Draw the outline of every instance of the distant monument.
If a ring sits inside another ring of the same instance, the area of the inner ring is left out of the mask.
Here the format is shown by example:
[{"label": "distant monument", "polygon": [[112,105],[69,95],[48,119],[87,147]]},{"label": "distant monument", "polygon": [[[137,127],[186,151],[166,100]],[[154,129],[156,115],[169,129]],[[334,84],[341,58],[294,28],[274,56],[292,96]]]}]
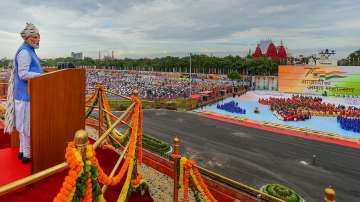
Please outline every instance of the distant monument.
[{"label": "distant monument", "polygon": [[282,41],[281,40],[280,46],[276,47],[272,41],[270,40],[261,40],[259,44],[257,46],[253,55],[254,58],[266,57],[272,59],[282,60],[286,60],[288,56],[287,53],[286,49]]}]

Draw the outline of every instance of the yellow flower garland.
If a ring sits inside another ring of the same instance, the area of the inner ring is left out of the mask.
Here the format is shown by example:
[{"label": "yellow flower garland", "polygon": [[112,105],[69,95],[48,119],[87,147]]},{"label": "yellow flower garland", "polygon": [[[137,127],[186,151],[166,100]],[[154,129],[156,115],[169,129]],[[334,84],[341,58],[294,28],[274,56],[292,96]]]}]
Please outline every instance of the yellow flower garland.
[{"label": "yellow flower garland", "polygon": [[184,185],[183,186],[183,182],[184,178],[183,180],[184,174],[184,166],[187,159],[185,157],[181,157],[180,162],[180,166],[179,164],[180,168],[179,179],[179,184],[181,191],[182,189]]},{"label": "yellow flower garland", "polygon": [[75,193],[76,187],[76,185],[72,190],[69,196],[68,201],[69,202],[71,202]]},{"label": "yellow flower garland", "polygon": [[[105,91],[102,91],[102,103],[103,107],[106,111],[111,112],[111,109],[106,96]],[[120,135],[120,134],[116,128],[112,130],[111,133],[116,140],[118,141],[122,141],[122,138],[125,136]],[[109,128],[112,127],[113,123],[112,125],[110,114],[106,113],[105,114],[106,118],[106,122],[107,122]]]},{"label": "yellow flower garland", "polygon": [[[191,176],[195,185],[197,189],[200,193],[203,200],[207,202],[216,201],[208,190],[207,190],[206,185],[204,185],[205,187],[203,188],[197,177],[194,172],[195,167],[191,167],[189,170],[189,177]],[[180,158],[180,162],[179,169],[180,167],[179,176],[179,191],[182,192],[184,191],[184,181],[186,180],[184,177],[185,164],[189,161],[186,157],[182,157]],[[205,188],[206,190],[204,190]],[[201,178],[200,179],[201,181]]]},{"label": "yellow flower garland", "polygon": [[121,191],[119,198],[117,202],[124,202],[126,199],[129,188],[132,175],[132,173],[134,166],[134,155],[132,155],[129,166],[126,180]]},{"label": "yellow flower garland", "polygon": [[202,190],[201,186],[197,180],[195,175],[194,174],[193,169],[191,169],[190,172],[190,174],[196,187],[201,194],[202,198],[207,202],[211,202],[210,201],[207,196],[203,189]]},{"label": "yellow flower garland", "polygon": [[[135,150],[134,148],[132,155],[131,153],[131,157],[127,174],[127,177],[123,186],[117,202],[124,202],[126,199],[130,184],[133,172],[135,160]],[[134,126],[137,126],[137,122],[139,117],[139,105],[135,105],[134,124],[135,122]],[[133,127],[133,131],[132,132],[134,133],[135,137],[134,145],[136,145],[137,141],[137,127]]]},{"label": "yellow flower garland", "polygon": [[[84,165],[81,153],[75,148],[74,142],[70,142],[67,148],[67,152],[66,157],[70,167],[69,176],[66,177],[63,186],[67,188],[62,188],[59,193],[54,199],[54,201],[71,201],[74,196],[76,189],[75,183],[77,178],[82,174],[83,169],[88,169],[89,167]],[[132,97],[136,104],[133,110],[134,114],[132,123],[133,129],[131,132],[133,144],[130,145],[130,147],[136,147],[138,135],[141,141],[141,126],[142,125],[138,126],[139,122],[143,122],[140,115],[141,109],[141,103],[137,97]],[[126,200],[134,168],[135,162],[136,164],[135,157],[136,149],[129,149],[130,154],[127,156],[128,166],[127,177],[121,191],[118,201],[124,202]],[[96,159],[94,150],[92,145],[88,144],[86,150],[86,159],[85,164],[90,165],[95,165],[99,171],[104,171],[99,167],[97,159]],[[89,177],[88,179],[87,186],[87,192],[85,196],[84,195],[84,200],[92,200],[91,182]],[[99,95],[99,90],[103,86],[99,86],[99,87],[92,97],[87,101],[94,102]],[[110,110],[104,91],[102,92],[103,102],[104,108]],[[112,125],[110,116],[107,113],[105,117],[108,124]],[[98,197],[98,201],[102,202],[106,202],[104,197],[101,193]],[[110,180],[109,184],[116,184],[113,178],[106,179]],[[71,179],[75,180],[73,184],[66,183]],[[116,134],[122,138],[119,133],[115,130],[115,134]],[[140,180],[140,184],[144,183],[144,180]],[[137,135],[137,130],[140,130],[140,134]],[[130,130],[128,130],[127,135],[130,135]],[[104,117],[102,117],[101,121],[104,122]],[[138,149],[142,150],[141,149],[141,143]],[[125,169],[123,173],[127,172]],[[121,178],[117,179],[115,180],[121,180]],[[68,157],[72,157],[69,160]],[[100,180],[101,182],[103,183],[105,182]]]}]

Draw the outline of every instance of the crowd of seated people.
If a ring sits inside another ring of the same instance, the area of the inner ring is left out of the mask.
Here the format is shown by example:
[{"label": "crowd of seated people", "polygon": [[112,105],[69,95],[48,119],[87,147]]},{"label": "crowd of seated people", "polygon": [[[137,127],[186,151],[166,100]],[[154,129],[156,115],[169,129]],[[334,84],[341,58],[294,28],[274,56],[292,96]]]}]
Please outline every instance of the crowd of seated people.
[{"label": "crowd of seated people", "polygon": [[353,131],[359,133],[360,133],[360,117],[354,117],[338,116],[337,118],[337,122],[340,123],[340,127],[345,130]]},{"label": "crowd of seated people", "polygon": [[311,113],[307,110],[306,110],[299,108],[295,108],[293,105],[284,103],[272,103],[270,107],[270,110],[274,112],[277,116],[281,116],[279,118],[284,121],[304,121],[311,118]]},{"label": "crowd of seated people", "polygon": [[[189,97],[190,93],[190,81],[181,77],[181,74],[177,73],[141,71],[120,70],[87,69],[86,72],[88,89],[93,89],[100,80],[106,89],[108,89],[115,93],[127,96],[131,95],[133,89],[138,89],[140,93],[140,98],[153,99],[172,99],[180,97]],[[230,80],[224,77],[220,77],[220,79],[215,80],[209,79],[203,75],[193,74],[191,84],[192,94],[207,90],[214,91],[219,91],[223,89],[231,88],[233,86],[238,86],[238,83]],[[89,95],[91,92],[87,92]]]},{"label": "crowd of seated people", "polygon": [[246,114],[246,110],[238,106],[238,103],[234,101],[232,101],[222,104],[217,104],[217,109],[219,109],[227,111],[233,113],[242,114]]},{"label": "crowd of seated people", "polygon": [[283,103],[291,105],[298,107],[306,107],[310,109],[314,109],[326,111],[332,109],[330,108],[335,108],[335,105],[322,103],[322,98],[317,97],[303,96],[296,95],[289,98],[277,98],[271,97],[268,99],[259,98],[259,104],[270,105],[274,103]]},{"label": "crowd of seated people", "polygon": [[[350,116],[360,116],[360,108],[352,107],[353,106],[345,107],[344,105],[340,105],[336,106],[335,104],[327,103],[322,102],[322,98],[317,97],[305,96],[301,96],[297,95],[290,98],[275,98],[271,97],[268,99],[261,98],[257,101],[261,104],[273,106],[273,110],[279,111],[279,109],[282,113],[289,114],[291,116],[299,114],[300,116],[304,115],[302,111],[306,111],[305,116],[309,111],[311,115],[322,116],[336,116],[341,115],[349,117]],[[275,107],[279,105],[282,107]]]}]

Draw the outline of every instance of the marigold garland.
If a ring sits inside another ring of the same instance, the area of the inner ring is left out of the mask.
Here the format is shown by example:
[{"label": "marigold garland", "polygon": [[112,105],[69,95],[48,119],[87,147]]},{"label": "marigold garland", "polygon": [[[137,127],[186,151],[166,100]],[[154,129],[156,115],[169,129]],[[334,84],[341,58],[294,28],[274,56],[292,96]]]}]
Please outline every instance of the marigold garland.
[{"label": "marigold garland", "polygon": [[86,105],[92,105],[96,99],[97,98],[98,90],[97,88],[92,95],[85,101]]},{"label": "marigold garland", "polygon": [[[102,91],[102,101],[103,107],[107,112],[111,112],[111,109],[106,95],[105,91]],[[112,121],[114,121],[114,123],[117,119],[109,114],[107,113],[105,113],[106,123],[108,127],[108,128],[112,126],[113,125]],[[111,131],[111,132],[113,136],[117,141],[121,142],[124,137],[125,136],[121,136],[117,129],[115,129]],[[124,122],[128,122],[130,118],[133,114],[133,109],[131,109],[127,115],[123,120]],[[120,123],[117,125],[121,125],[124,123]]]},{"label": "marigold garland", "polygon": [[133,156],[130,161],[130,164],[128,170],[127,176],[124,184],[121,190],[121,192],[117,201],[120,202],[124,202],[126,199],[130,184],[130,181],[131,179],[134,166],[134,161],[135,163],[134,157],[135,156]]},{"label": "marigold garland", "polygon": [[[140,106],[138,102],[137,101],[135,106],[134,113],[134,120],[132,126],[132,133],[131,138],[135,141],[133,142],[132,142],[130,146],[133,146],[133,149],[129,150],[130,158],[130,164],[128,168],[127,176],[118,199],[118,202],[123,202],[126,200],[127,194],[129,190],[131,178],[133,173],[133,170],[135,162],[135,146],[137,139],[139,114],[139,110]],[[133,96],[133,100],[136,100],[137,98]],[[131,154],[130,152],[131,150]]]},{"label": "marigold garland", "polygon": [[[111,109],[103,86],[101,83],[97,83],[96,89],[92,96],[86,101],[87,105],[91,105],[91,106],[95,105],[96,102],[99,98],[102,102],[101,101],[102,108],[111,113]],[[104,123],[106,123],[108,128],[112,126],[113,125],[112,120],[114,123],[117,119],[109,114],[107,113],[103,113],[102,111],[102,116],[100,117],[100,121],[101,127],[104,127]],[[118,129],[115,129],[111,131],[111,133],[116,140],[120,142],[121,142],[124,137],[116,130]],[[131,117],[132,117],[133,113],[133,109],[131,109],[127,115],[123,120],[124,122],[128,122]],[[89,115],[92,110],[92,106],[91,109],[89,109],[86,113],[86,115]],[[121,125],[124,123],[120,123],[117,125]],[[102,91],[101,92],[101,93],[98,92]]]},{"label": "marigold garland", "polygon": [[130,155],[134,150],[134,136],[132,136],[130,140],[129,150],[126,157],[125,156],[125,161],[121,168],[119,172],[116,176],[112,177],[110,177],[104,173],[103,169],[99,166],[98,160],[94,157],[91,160],[92,164],[97,167],[99,175],[98,178],[99,180],[102,184],[114,186],[120,182],[125,173],[128,168],[130,161]]},{"label": "marigold garland", "polygon": [[90,98],[87,102],[86,100],[86,110],[85,115],[87,119],[88,117],[91,113],[95,106],[98,101],[98,89],[97,89],[92,96],[91,99]]},{"label": "marigold garland", "polygon": [[[82,160],[80,152],[76,150],[74,142],[70,142],[67,147],[65,156],[70,168],[68,176],[66,176],[63,185],[58,194],[54,199],[54,202],[64,202],[70,200],[74,195],[74,190],[76,183],[77,178],[83,173],[84,164]],[[114,177],[110,177],[106,175],[101,167],[100,167],[94,151],[92,145],[89,144],[87,145],[86,156],[90,160],[85,161],[88,166],[92,165],[95,166],[98,172],[98,179],[102,184],[111,185],[115,185],[119,183],[127,170],[128,170],[131,158],[131,153],[134,157],[135,147],[135,141],[136,135],[132,134],[130,142],[129,151],[126,158],[124,163],[119,173]],[[87,189],[84,200],[88,200],[92,199],[92,189],[88,189],[91,188],[91,176],[87,178]],[[100,195],[99,198],[103,200],[103,196]],[[133,167],[133,162],[131,166]]]},{"label": "marigold garland", "polygon": [[188,160],[185,162],[184,169],[185,167],[184,178],[183,176],[184,181],[184,185],[183,200],[185,201],[189,201],[187,200],[188,198],[189,182],[189,177],[190,169],[192,168],[193,162],[194,161]]},{"label": "marigold garland", "polygon": [[199,183],[195,175],[194,174],[193,169],[190,170],[190,175],[196,187],[196,188],[200,193],[202,197],[206,202],[210,201],[207,196],[203,189]]},{"label": "marigold garland", "polygon": [[74,142],[70,142],[67,147],[65,157],[68,163],[70,170],[68,171],[68,175],[66,176],[61,188],[59,192],[53,201],[56,202],[67,202],[69,198],[73,196],[75,191],[75,187],[77,178],[82,174],[83,168],[84,165],[82,160],[81,155],[75,148],[75,146]]},{"label": "marigold garland", "polygon": [[131,185],[135,188],[139,186],[141,182],[142,178],[140,174],[138,173],[135,179],[131,180]]},{"label": "marigold garland", "polygon": [[[120,170],[116,176],[110,177],[104,173],[103,169],[101,168],[97,159],[92,145],[88,144],[86,150],[86,158],[84,162],[81,155],[76,148],[74,142],[69,142],[66,151],[65,157],[70,168],[68,173],[59,192],[53,201],[59,202],[70,201],[76,196],[77,198],[82,197],[82,201],[93,201],[93,200],[102,202],[105,201],[98,184],[98,181],[106,185],[115,185],[119,183],[127,170],[127,176],[118,201],[125,201],[131,182],[132,188],[136,188],[145,183],[140,174],[137,175],[136,179],[131,180],[136,158],[141,164],[142,158],[142,115],[141,102],[138,97],[132,96],[132,100],[135,102],[135,106],[124,119],[125,122],[129,121],[132,116],[133,120],[131,123],[132,127],[128,151],[124,160],[125,160]],[[100,99],[105,110],[110,111],[110,107],[104,90],[102,85],[98,83],[97,89],[91,97],[85,102],[94,104],[98,98]],[[101,116],[100,122],[103,126],[105,117],[105,119],[108,126],[112,125],[110,116],[106,112],[105,116]],[[77,182],[78,179],[80,179],[79,183],[85,183],[86,191],[82,188],[78,191]],[[120,137],[117,131],[115,133],[115,137]]]},{"label": "marigold garland", "polygon": [[198,169],[195,165],[194,161],[188,159],[184,157],[180,157],[180,161],[179,186],[180,190],[183,190],[183,200],[186,201],[188,200],[189,182],[190,175],[197,189],[201,194],[202,198],[206,201],[217,202],[217,200],[216,200],[208,189],[206,185],[203,181],[200,173]]},{"label": "marigold garland", "polygon": [[99,175],[98,178],[100,182],[106,185],[114,185],[118,184],[124,175],[126,171],[129,167],[131,157],[135,150],[135,143],[137,135],[136,135],[138,126],[139,105],[136,105],[134,111],[134,120],[132,125],[133,131],[132,129],[131,134],[129,146],[129,150],[125,158],[125,161],[119,172],[116,176],[112,177],[107,176],[99,165],[99,164],[95,156],[91,159],[92,164],[96,166],[98,170]]},{"label": "marigold garland", "polygon": [[193,166],[193,171],[197,181],[198,181],[202,189],[210,201],[214,202],[218,202],[217,201],[211,193],[204,182],[203,181],[203,180],[199,171],[198,168],[194,167]]},{"label": "marigold garland", "polygon": [[179,181],[179,185],[180,189],[182,189],[184,185],[183,184],[184,171],[184,167],[186,160],[186,158],[185,157],[181,157],[180,161],[180,165],[178,166],[180,166]]},{"label": "marigold garland", "polygon": [[92,189],[91,176],[89,173],[87,177],[87,182],[86,191],[83,202],[92,202]]},{"label": "marigold garland", "polygon": [[138,133],[137,150],[137,162],[140,164],[142,164],[142,137],[143,127],[142,129],[143,123],[142,125],[143,120],[142,107],[141,102],[137,97],[137,103],[139,106],[139,124]]}]

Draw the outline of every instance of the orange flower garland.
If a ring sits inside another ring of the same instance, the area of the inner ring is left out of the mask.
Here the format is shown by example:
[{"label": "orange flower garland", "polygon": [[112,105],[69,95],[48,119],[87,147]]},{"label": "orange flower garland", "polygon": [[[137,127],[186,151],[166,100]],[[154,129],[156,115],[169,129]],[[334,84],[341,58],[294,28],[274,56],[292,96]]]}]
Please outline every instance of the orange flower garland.
[{"label": "orange flower garland", "polygon": [[[67,149],[66,154],[66,158],[68,162],[71,169],[68,176],[66,177],[62,187],[58,195],[54,198],[54,202],[67,202],[73,192],[76,184],[76,181],[79,176],[77,173],[81,174],[84,166],[80,156],[76,157],[74,156],[80,153],[72,149],[75,149],[74,142],[70,142]],[[87,163],[92,164],[97,168],[99,173],[98,180],[102,183],[108,185],[115,185],[119,183],[127,170],[128,169],[131,157],[131,154],[133,154],[135,149],[135,142],[134,135],[132,135],[128,153],[124,163],[119,173],[114,177],[110,177],[105,174],[103,170],[99,165],[98,161],[95,155],[91,155],[91,161],[87,161]],[[88,176],[87,183],[87,188],[85,196],[83,201],[92,201],[92,193],[91,176]],[[87,145],[91,147],[91,145]],[[80,161],[78,160],[80,157]]]},{"label": "orange flower garland", "polygon": [[[94,155],[91,159],[92,164],[97,167],[99,175],[98,178],[100,182],[106,185],[115,185],[119,183],[123,177],[128,168],[130,162],[131,156],[131,155],[135,150],[135,142],[136,130],[132,130],[132,132],[129,145],[129,150],[127,154],[126,153],[125,161],[119,172],[116,176],[112,177],[107,176],[99,165],[98,161]],[[138,120],[139,111],[139,107],[138,103],[137,103],[134,110],[134,120],[132,126],[132,128],[138,128],[138,122],[135,120]]]},{"label": "orange flower garland", "polygon": [[[111,112],[111,110],[108,102],[107,99],[105,91],[102,91],[102,105],[105,110],[109,112]],[[105,116],[108,127],[111,127],[112,125],[110,115],[107,113],[104,114]],[[116,130],[116,129],[112,130],[111,132],[114,138],[118,141],[120,141],[120,137],[119,139],[118,134]]]},{"label": "orange flower garland", "polygon": [[[111,110],[107,97],[104,90],[103,92],[102,90],[102,101],[103,107],[106,111],[111,112]],[[114,116],[110,116],[110,114],[106,113],[105,116],[106,116],[106,120],[108,124],[108,128],[109,127],[112,125],[111,121],[115,121],[114,122],[117,120]],[[116,129],[115,129],[110,132],[112,133],[114,138],[118,141],[121,142],[122,138],[125,138],[122,136],[120,136]],[[128,122],[130,118],[131,117],[132,117],[134,111],[133,108],[132,108],[127,115],[123,120],[124,122]],[[123,124],[122,122],[117,125],[121,125]]]},{"label": "orange flower garland", "polygon": [[[131,184],[132,172],[133,174],[134,165],[136,164],[135,159],[135,147],[137,140],[138,129],[139,119],[139,110],[140,106],[139,102],[135,101],[134,116],[132,124],[132,133],[131,138],[134,138],[134,142],[132,142],[130,146],[133,146],[133,149],[129,150],[128,154],[130,154],[130,163],[128,167],[128,170],[126,179],[122,188],[119,196],[118,201],[125,201],[128,193],[130,182]],[[132,98],[133,98],[134,101],[134,95]],[[137,99],[136,96],[135,99]],[[131,154],[130,152],[131,150]]]},{"label": "orange flower garland", "polygon": [[143,123],[142,125],[143,120],[142,122],[143,116],[142,112],[141,101],[137,98],[136,97],[136,101],[139,106],[139,122],[138,120],[139,124],[138,133],[137,150],[137,162],[141,164],[142,162],[142,133],[143,129],[142,127]]},{"label": "orange flower garland", "polygon": [[87,183],[85,195],[83,201],[84,202],[92,202],[92,189],[91,176],[92,175],[88,174],[87,181]]},{"label": "orange flower garland", "polygon": [[131,156],[130,155],[131,153],[134,149],[134,139],[132,135],[130,142],[129,149],[129,150],[126,157],[125,156],[125,161],[121,168],[119,172],[116,176],[112,177],[110,177],[104,173],[103,169],[100,167],[98,161],[95,156],[91,159],[92,164],[97,167],[99,176],[98,177],[99,181],[104,184],[107,185],[115,185],[119,183],[123,177],[129,165]]},{"label": "orange flower garland", "polygon": [[203,181],[203,180],[199,171],[198,168],[194,167],[193,166],[193,170],[195,177],[196,175],[196,180],[199,182],[202,189],[205,193],[209,199],[210,201],[215,202],[217,201],[211,193],[204,182]]},{"label": "orange flower garland", "polygon": [[[76,150],[74,142],[70,142],[67,147],[65,156],[70,168],[68,176],[66,176],[63,185],[58,194],[54,199],[54,202],[67,202],[71,195],[72,195],[75,188],[77,178],[81,175],[84,165],[80,153]],[[119,183],[127,170],[128,169],[131,157],[131,154],[133,154],[135,149],[135,134],[133,133],[130,140],[129,151],[126,156],[125,161],[119,173],[114,177],[110,177],[105,174],[103,170],[99,165],[98,161],[92,149],[92,145],[88,145],[87,150],[87,156],[91,160],[86,163],[93,164],[97,168],[99,173],[98,180],[102,183],[108,185],[115,185]],[[85,197],[85,201],[89,201],[92,197],[91,180],[91,176],[87,180],[87,191]],[[132,125],[137,127],[137,123],[135,121]]]},{"label": "orange flower garland", "polygon": [[[137,145],[139,147],[137,151],[137,157],[141,162],[142,152],[142,143],[138,144],[136,140],[138,137],[140,141],[142,137],[142,118],[141,103],[139,99],[133,96],[132,100],[136,103],[135,106],[125,119],[129,120],[133,114],[132,128],[129,143],[128,151],[124,160],[125,160],[118,174],[113,177],[108,177],[100,166],[92,146],[88,143],[86,153],[86,162],[87,166],[94,166],[98,172],[97,180],[103,184],[108,185],[115,185],[119,183],[129,168],[130,162],[134,157]],[[68,163],[70,169],[68,175],[67,175],[59,192],[53,201],[59,202],[68,201],[72,199],[75,193],[77,180],[85,168],[83,160],[80,153],[76,148],[74,142],[69,142],[66,151],[65,157]],[[89,172],[86,181],[86,191],[82,201],[87,201],[91,202],[93,200],[92,177]],[[104,108],[110,110],[110,106],[108,104],[105,93],[102,88],[102,85],[98,85],[98,90],[102,90],[102,94],[98,94],[98,96],[102,96],[102,99]],[[141,184],[141,175],[137,175],[137,178],[130,182],[135,186]],[[103,199],[103,195],[99,195],[99,199]],[[107,121],[111,120],[108,115]],[[102,116],[102,121],[104,120],[104,116]],[[95,94],[92,98],[96,97]]]},{"label": "orange flower garland", "polygon": [[139,186],[142,179],[141,175],[138,173],[135,179],[131,180],[131,185],[136,188],[138,186]]},{"label": "orange flower garland", "polygon": [[188,159],[185,163],[185,167],[184,165],[185,170],[183,180],[184,178],[184,185],[183,200],[185,201],[189,201],[187,200],[188,198],[189,182],[189,177],[190,169],[191,169],[193,165],[193,161],[189,160]]},{"label": "orange flower garland", "polygon": [[56,202],[67,202],[76,187],[75,187],[77,179],[82,172],[83,170],[83,164],[80,153],[76,150],[74,142],[70,142],[67,147],[65,157],[68,163],[70,169],[67,176],[66,176],[61,188],[59,192],[53,201]]},{"label": "orange flower garland", "polygon": [[91,98],[89,98],[85,101],[86,105],[92,105],[96,99],[98,95],[98,89],[96,89],[92,95],[89,97]]},{"label": "orange flower garland", "polygon": [[185,173],[181,174],[182,172],[181,170],[179,174],[184,176],[179,176],[179,180],[183,179],[183,201],[187,201],[188,200],[189,182],[189,178],[191,172],[191,176],[195,177],[194,182],[198,190],[202,192],[205,196],[205,201],[217,202],[217,201],[213,196],[207,187],[203,180],[199,171],[197,167],[194,166],[195,162],[191,160],[189,160],[184,157],[180,158],[185,160],[183,171]]}]

